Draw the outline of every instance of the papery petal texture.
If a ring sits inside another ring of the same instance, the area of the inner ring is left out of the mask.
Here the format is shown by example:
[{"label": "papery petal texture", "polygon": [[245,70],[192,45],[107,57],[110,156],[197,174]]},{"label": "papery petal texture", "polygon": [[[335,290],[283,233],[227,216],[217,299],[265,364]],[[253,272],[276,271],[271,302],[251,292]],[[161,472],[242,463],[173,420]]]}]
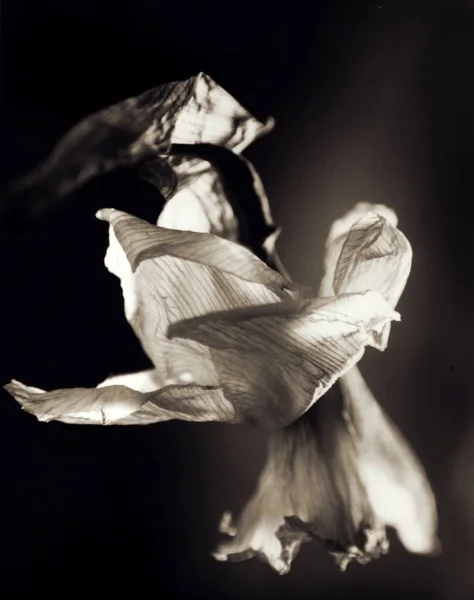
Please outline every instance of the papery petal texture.
[{"label": "papery petal texture", "polygon": [[[209,144],[222,145],[235,152],[240,152],[255,139],[272,129],[274,120],[270,119],[263,123],[256,119],[206,74],[200,73],[191,78],[162,85],[103,109],[83,119],[63,136],[45,161],[10,186],[2,211],[5,219],[15,217],[17,212],[22,212],[24,217],[33,218],[55,205],[64,197],[92,178],[122,167],[137,168],[139,175],[157,187],[162,196],[168,198],[210,168],[210,164],[200,159],[171,155],[172,144]],[[19,201],[18,194],[30,193]]]},{"label": "papery petal texture", "polygon": [[372,332],[388,320],[399,318],[376,291],[349,295],[324,300],[295,302],[291,300],[266,306],[255,306],[206,315],[171,324],[168,331],[169,337],[195,341],[209,348],[210,355],[227,398],[246,415],[246,420],[262,427],[272,429],[288,425],[301,415],[333,385],[337,379],[361,358],[366,346],[372,344]]},{"label": "papery petal texture", "polygon": [[[321,296],[336,294],[359,292],[365,290],[376,290],[385,298],[391,307],[395,307],[405,287],[411,269],[412,255],[411,246],[404,234],[396,227],[397,219],[393,211],[382,205],[373,205],[360,203],[344,217],[335,222],[330,231],[326,245],[325,274],[320,287]],[[387,347],[390,330],[390,322],[382,330],[374,334],[374,343],[381,351]]]},{"label": "papery petal texture", "polygon": [[14,382],[6,388],[24,407],[42,420],[55,419],[70,423],[99,424],[143,424],[173,418],[192,420],[220,420],[232,422],[242,420],[242,416],[236,413],[231,402],[224,397],[217,372],[207,347],[190,340],[175,341],[167,338],[167,327],[174,322],[206,314],[210,311],[219,311],[276,302],[288,297],[285,287],[293,285],[241,246],[209,234],[177,231],[160,228],[120,212],[107,209],[100,212],[100,218],[110,221],[110,244],[105,261],[109,270],[121,279],[126,316],[156,368],[139,374],[122,375],[110,378],[94,389],[73,389],[48,392]]},{"label": "papery petal texture", "polygon": [[144,425],[174,419],[190,421],[233,421],[234,411],[232,405],[226,401],[220,387],[192,385],[169,385],[157,390],[142,393],[122,385],[113,385],[96,388],[82,388],[60,389],[49,392],[25,385],[14,380],[4,387],[20,404],[28,412],[34,415],[40,421],[49,421],[54,420],[69,424],[104,425]]},{"label": "papery petal texture", "polygon": [[110,243],[105,262],[108,269],[120,278],[123,292],[126,316],[163,381],[185,378],[203,385],[218,385],[218,376],[207,346],[189,340],[175,341],[167,339],[167,328],[174,322],[214,312],[280,301],[288,296],[284,287],[292,285],[241,246],[212,235],[190,232],[175,231],[157,227],[124,213],[110,209],[101,211],[100,217],[110,222]]}]

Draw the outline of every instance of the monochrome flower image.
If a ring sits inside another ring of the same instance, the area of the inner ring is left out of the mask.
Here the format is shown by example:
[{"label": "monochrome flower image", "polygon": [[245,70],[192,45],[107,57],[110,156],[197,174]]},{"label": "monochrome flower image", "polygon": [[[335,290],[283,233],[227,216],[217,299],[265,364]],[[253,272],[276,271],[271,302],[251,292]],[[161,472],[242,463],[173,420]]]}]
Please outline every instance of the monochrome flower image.
[{"label": "monochrome flower image", "polygon": [[303,541],[320,540],[343,571],[352,560],[364,564],[388,552],[387,526],[393,527],[409,552],[428,554],[438,551],[436,505],[426,473],[406,441],[375,399],[357,367],[368,346],[382,352],[387,348],[392,322],[401,320],[396,307],[410,274],[413,248],[398,226],[395,211],[381,204],[359,203],[331,226],[324,255],[325,274],[318,290],[291,280],[274,249],[279,232],[271,217],[268,199],[256,169],[241,153],[255,139],[271,130],[274,121],[260,122],[203,72],[187,80],[160,86],[84,119],[64,137],[44,163],[13,186],[10,209],[19,190],[33,190],[24,211],[30,216],[47,210],[89,179],[127,164],[152,183],[167,201],[155,224],[106,205],[95,216],[108,224],[109,242],[104,266],[120,280],[126,318],[154,367],[145,371],[112,376],[92,388],[76,387],[47,391],[13,380],[5,387],[23,408],[40,420],[82,425],[147,425],[173,419],[198,422],[213,421],[256,426],[268,439],[267,459],[254,493],[235,522],[229,512],[222,516],[220,531],[225,538],[212,555],[220,561],[238,561],[257,555],[280,574],[287,573]]}]

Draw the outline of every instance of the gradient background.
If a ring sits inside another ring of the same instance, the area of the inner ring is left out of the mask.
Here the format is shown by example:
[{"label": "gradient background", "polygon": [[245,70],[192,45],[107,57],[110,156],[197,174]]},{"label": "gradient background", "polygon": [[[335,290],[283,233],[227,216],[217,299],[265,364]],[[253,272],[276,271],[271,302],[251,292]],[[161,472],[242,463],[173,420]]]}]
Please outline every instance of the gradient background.
[{"label": "gradient background", "polygon": [[[166,81],[186,78],[203,69],[257,116],[274,115],[278,127],[256,143],[246,153],[262,175],[277,223],[284,228],[277,248],[294,279],[315,284],[321,279],[324,240],[331,222],[360,200],[393,206],[414,249],[413,272],[399,306],[404,321],[394,326],[390,346],[383,355],[369,350],[360,365],[375,395],[407,436],[425,465],[438,498],[443,553],[436,559],[408,555],[393,536],[391,554],[368,566],[352,565],[341,575],[317,543],[304,546],[290,573],[282,578],[256,560],[235,564],[218,564],[208,555],[217,542],[216,526],[223,510],[239,511],[252,491],[265,457],[265,438],[253,430],[214,424],[197,425],[173,422],[142,428],[82,428],[55,423],[39,424],[2,391],[0,407],[0,589],[3,598],[17,598],[22,591],[113,597],[147,598],[368,599],[429,598],[447,600],[474,599],[474,416],[472,408],[472,203],[474,188],[474,2],[358,1],[301,3],[136,1],[108,6],[88,0],[77,3],[14,0],[2,3],[3,82],[1,183],[29,169],[46,156],[59,136],[84,115]],[[147,184],[114,174],[91,183],[70,198],[69,204],[25,234],[1,237],[0,246],[2,320],[0,378],[2,385],[13,377],[41,388],[92,386],[109,375],[148,367],[148,362],[124,318],[119,282],[102,267],[107,238],[105,226],[93,218],[95,208],[112,205],[152,220],[160,201]]]}]

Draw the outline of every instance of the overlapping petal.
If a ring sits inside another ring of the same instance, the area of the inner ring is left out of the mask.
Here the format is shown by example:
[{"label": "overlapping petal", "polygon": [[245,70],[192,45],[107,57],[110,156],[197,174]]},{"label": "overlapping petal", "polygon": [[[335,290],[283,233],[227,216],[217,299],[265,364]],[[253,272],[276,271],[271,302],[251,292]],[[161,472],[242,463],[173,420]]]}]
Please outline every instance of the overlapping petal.
[{"label": "overlapping petal", "polygon": [[121,279],[126,316],[163,381],[179,379],[184,375],[203,385],[215,385],[219,379],[207,346],[188,340],[172,341],[167,338],[167,329],[172,323],[212,312],[277,302],[288,296],[284,288],[292,285],[241,246],[209,234],[175,231],[157,227],[124,213],[110,209],[101,211],[100,217],[109,221],[110,243],[105,262],[108,269]]},{"label": "overlapping petal", "polygon": [[323,542],[343,571],[352,560],[364,564],[388,551],[389,545],[385,530],[386,526],[394,527],[406,548],[413,553],[435,554],[439,549],[435,500],[424,470],[408,444],[374,399],[358,370],[355,366],[340,379],[341,387],[335,387],[293,424],[270,435],[268,457],[255,491],[235,524],[229,512],[224,515],[220,530],[228,538],[219,545],[214,555],[218,560],[238,561],[258,556],[281,574],[287,573],[302,543],[313,539]]},{"label": "overlapping petal", "polygon": [[[157,227],[114,209],[104,209],[98,216],[110,222],[110,243],[105,262],[110,271],[120,278],[123,291],[126,316],[155,366],[154,370],[139,374],[122,375],[103,382],[98,389],[70,389],[47,393],[13,382],[7,389],[21,403],[40,418],[57,419],[66,422],[121,424],[148,423],[167,418],[237,421],[242,420],[242,415],[235,412],[231,402],[223,396],[218,374],[207,347],[191,340],[169,340],[166,329],[172,323],[212,312],[278,302],[288,297],[285,287],[293,285],[279,274],[273,271],[244,247],[209,234],[175,231]],[[128,412],[120,417],[103,419],[102,412],[110,403],[114,408],[126,404]],[[184,406],[177,402],[173,410],[166,404],[170,397],[177,398]],[[194,410],[204,402],[211,404],[211,409]]]},{"label": "overlapping petal", "polygon": [[[422,467],[407,443],[373,398],[357,367],[353,367],[343,372],[339,380],[341,387],[333,388],[295,422],[270,436],[268,458],[255,492],[234,525],[230,514],[225,514],[219,530],[228,537],[214,554],[217,559],[236,561],[258,556],[282,574],[287,572],[302,543],[311,539],[323,541],[343,571],[352,559],[362,564],[389,551],[385,528],[388,524],[396,528],[401,540],[411,552],[430,553],[437,549],[436,529],[437,519],[434,497]],[[393,309],[404,288],[410,270],[412,254],[409,242],[397,228],[397,218],[393,211],[382,205],[360,204],[332,225],[326,248],[326,271],[320,290],[322,296],[368,290],[379,292]],[[371,344],[382,350],[386,347],[390,323],[386,321],[374,333]],[[193,320],[202,329],[211,317]]]},{"label": "overlapping petal", "polygon": [[[393,211],[382,205],[374,205],[360,203],[342,218],[335,222],[330,231],[326,246],[325,273],[320,289],[321,296],[361,291],[370,289],[378,291],[394,309],[405,287],[411,269],[412,255],[411,246],[404,234],[396,227],[397,219]],[[386,349],[390,330],[390,323],[387,323],[383,330],[375,334],[374,341],[380,350]]]},{"label": "overlapping petal", "polygon": [[376,291],[359,294],[350,294],[320,301],[291,301],[265,306],[256,306],[197,317],[170,325],[168,332],[172,338],[192,340],[209,348],[210,355],[227,398],[246,415],[246,420],[270,429],[290,424],[302,414],[332,386],[338,378],[360,359],[367,345],[372,344],[372,333],[387,321],[398,317]]},{"label": "overlapping petal", "polygon": [[194,158],[208,165],[207,169],[194,175],[188,174],[185,185],[165,206],[158,220],[158,225],[180,229],[186,229],[209,232],[242,244],[272,267],[276,266],[275,242],[278,232],[271,215],[269,204],[261,179],[250,161],[225,147],[207,144],[196,144],[185,146],[173,145],[173,161],[180,152],[184,160]]}]

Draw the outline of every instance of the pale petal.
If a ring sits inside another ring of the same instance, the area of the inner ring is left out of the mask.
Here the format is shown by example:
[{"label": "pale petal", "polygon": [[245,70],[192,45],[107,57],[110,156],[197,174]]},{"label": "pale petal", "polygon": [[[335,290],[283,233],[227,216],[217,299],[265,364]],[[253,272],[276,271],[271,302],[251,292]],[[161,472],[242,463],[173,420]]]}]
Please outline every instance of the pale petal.
[{"label": "pale petal", "polygon": [[344,243],[339,257],[334,275],[333,286],[336,294],[362,291],[366,289],[376,290],[386,299],[390,306],[395,307],[403,291],[411,269],[412,253],[411,246],[403,233],[389,224],[384,217],[372,212],[358,220],[352,227]]},{"label": "pale petal", "polygon": [[357,455],[343,417],[342,399],[335,388],[295,423],[271,435],[267,461],[254,493],[235,525],[225,514],[225,526],[220,532],[233,536],[220,545],[214,556],[220,560],[240,560],[256,555],[265,560],[281,574],[288,572],[302,542],[314,539],[321,541],[334,556],[342,571],[352,559],[364,564],[388,551],[384,528],[372,510],[364,488],[356,472]]},{"label": "pale petal", "polygon": [[[325,274],[320,289],[321,296],[331,296],[335,293],[333,284],[337,266],[343,247],[349,235],[351,229],[356,222],[367,217],[371,213],[375,213],[384,220],[387,227],[396,228],[398,220],[394,211],[386,206],[366,203],[359,203],[342,217],[334,222],[330,229],[326,243],[325,258]],[[369,219],[367,235],[366,239],[360,240],[360,235],[358,234],[357,239],[363,243],[365,241],[369,247],[371,242],[377,241],[377,235],[369,228],[373,225],[372,220]]]},{"label": "pale petal", "polygon": [[402,542],[409,551],[419,553],[432,553],[437,551],[439,544],[436,534],[437,526],[437,514],[434,496],[424,470],[408,443],[375,400],[358,369],[354,367],[342,377],[340,382],[346,405],[346,418],[357,446],[358,458],[358,471],[367,491],[372,506],[381,521],[395,528]]},{"label": "pale petal", "polygon": [[209,143],[224,146],[236,152],[240,152],[258,137],[273,129],[274,122],[271,118],[262,123],[249,114],[234,98],[207,75],[201,72],[195,79],[195,84],[191,95],[176,121],[171,138],[172,143],[186,144]]},{"label": "pale petal", "polygon": [[[245,246],[272,267],[276,264],[275,254],[275,242],[278,232],[272,218],[267,197],[261,180],[252,164],[245,158],[236,154],[227,148],[208,144],[179,145],[179,151],[185,156],[198,158],[209,168],[203,173],[195,173],[190,169],[180,178],[183,188],[166,204],[157,225],[182,229],[206,231],[240,243]],[[191,213],[199,218],[197,225],[192,222]],[[173,145],[172,150],[175,156],[178,151],[178,145]],[[201,212],[197,212],[196,205],[201,205]]]},{"label": "pale petal", "polygon": [[107,268],[121,279],[126,316],[163,381],[178,380],[183,376],[202,385],[218,385],[219,378],[208,349],[205,345],[189,340],[168,340],[167,327],[174,322],[216,311],[280,301],[286,295],[281,286],[286,281],[243,247],[211,235],[162,229],[111,209],[105,213],[114,225],[109,228],[110,243],[105,262]]},{"label": "pale petal", "polygon": [[119,242],[125,252],[134,273],[139,264],[146,260],[167,256],[208,266],[213,269],[239,278],[246,281],[263,285],[282,295],[283,288],[293,289],[294,284],[278,273],[270,268],[247,249],[240,245],[213,235],[189,231],[178,231],[155,226],[121,211],[113,209],[102,209],[97,213],[97,217],[110,223]]},{"label": "pale petal", "polygon": [[154,369],[148,369],[150,370],[127,374],[117,375],[109,377],[99,384],[98,383],[97,388],[112,386],[124,386],[137,391],[144,393],[157,390],[169,382],[164,382],[159,373]]},{"label": "pale petal", "polygon": [[196,341],[208,347],[212,361],[218,372],[218,377],[227,397],[246,420],[265,428],[278,428],[289,424],[302,414],[333,385],[337,378],[356,363],[362,356],[366,345],[372,344],[372,332],[387,321],[398,317],[376,291],[314,301],[286,302],[264,306],[254,306],[201,316],[172,324],[167,332],[170,337]]},{"label": "pale petal", "polygon": [[123,385],[113,385],[97,388],[83,388],[61,389],[49,392],[27,386],[14,380],[4,388],[19,402],[23,409],[37,417],[39,421],[57,421],[72,424],[109,425],[144,425],[172,419],[191,421],[233,421],[235,413],[231,404],[226,401],[220,388],[194,385],[171,385],[145,393],[138,392]]},{"label": "pale petal", "polygon": [[[57,204],[61,198],[79,187],[92,178],[121,167],[137,167],[139,175],[153,183],[165,198],[170,197],[183,183],[181,179],[192,171],[201,172],[206,168],[202,161],[170,157],[171,144],[188,144],[207,143],[223,145],[235,152],[240,152],[254,140],[272,129],[272,118],[263,123],[257,120],[206,74],[200,73],[186,80],[173,82],[155,87],[135,97],[131,97],[85,118],[65,134],[44,162],[10,186],[6,203],[1,207],[4,219],[31,219]],[[18,202],[18,194],[23,194],[22,202]]]},{"label": "pale petal", "polygon": [[208,170],[198,175],[167,201],[158,219],[158,225],[162,227],[183,230],[211,233],[232,241],[237,241],[238,235],[238,224],[231,206],[225,195],[217,172],[208,164]]},{"label": "pale petal", "polygon": [[[365,290],[377,290],[394,309],[405,286],[411,269],[412,251],[410,244],[401,231],[396,228],[397,219],[395,213],[382,205],[359,204],[344,217],[333,224],[327,241],[325,263],[326,272],[321,284],[320,291],[321,295],[359,292]],[[390,331],[390,322],[382,330],[374,334],[374,343],[381,351],[386,348]]]}]

